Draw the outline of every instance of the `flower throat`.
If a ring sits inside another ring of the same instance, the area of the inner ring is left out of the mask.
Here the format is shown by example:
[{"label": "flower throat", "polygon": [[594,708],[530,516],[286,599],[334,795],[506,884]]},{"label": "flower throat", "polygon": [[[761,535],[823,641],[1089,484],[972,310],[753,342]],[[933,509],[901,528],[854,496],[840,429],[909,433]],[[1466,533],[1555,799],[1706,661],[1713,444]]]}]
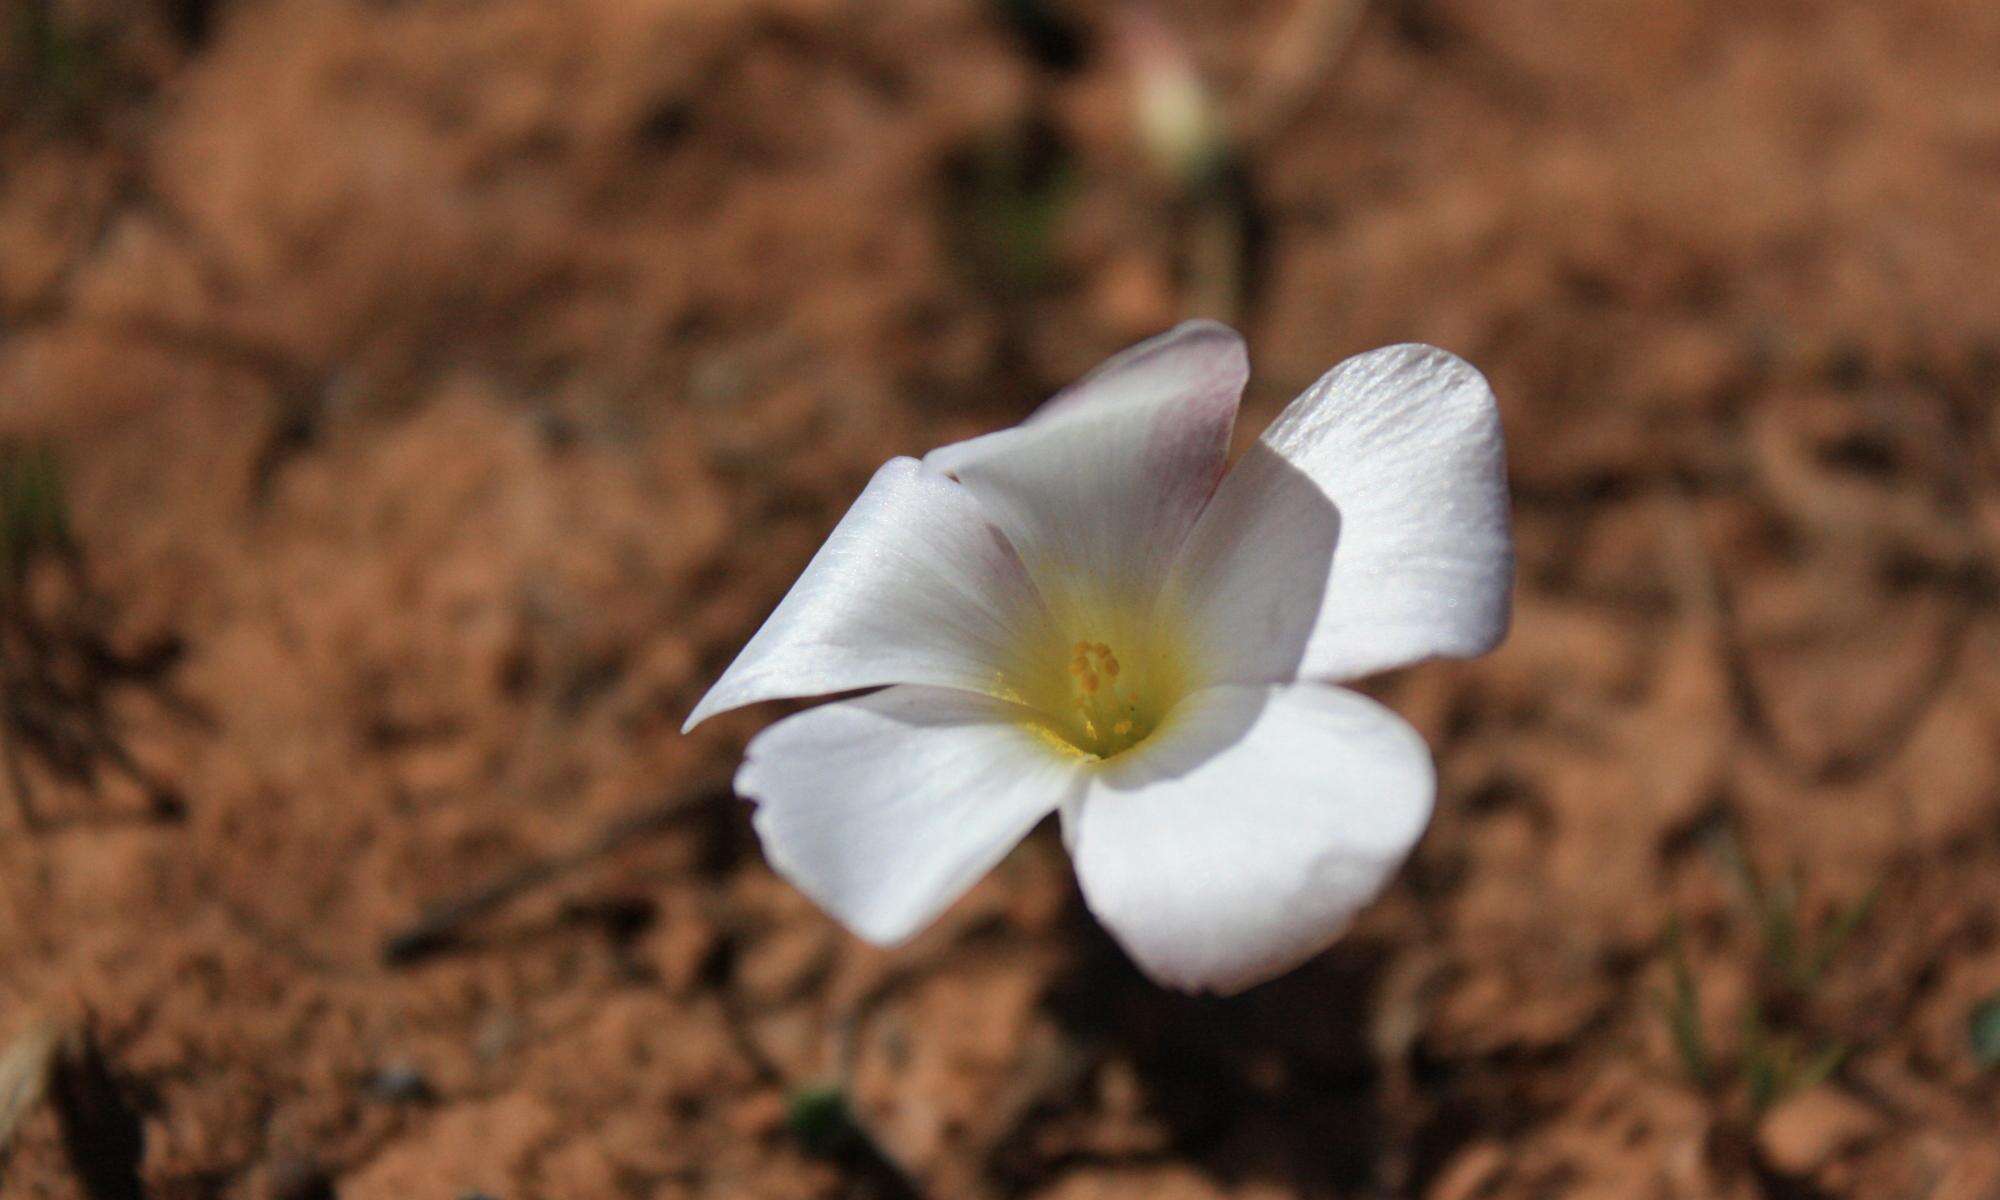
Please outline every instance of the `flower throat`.
[{"label": "flower throat", "polygon": [[1078,718],[1079,748],[1105,759],[1132,747],[1152,732],[1154,722],[1130,694],[1131,686],[1120,687],[1121,663],[1107,643],[1075,642],[1067,669],[1070,681],[1073,705]]}]

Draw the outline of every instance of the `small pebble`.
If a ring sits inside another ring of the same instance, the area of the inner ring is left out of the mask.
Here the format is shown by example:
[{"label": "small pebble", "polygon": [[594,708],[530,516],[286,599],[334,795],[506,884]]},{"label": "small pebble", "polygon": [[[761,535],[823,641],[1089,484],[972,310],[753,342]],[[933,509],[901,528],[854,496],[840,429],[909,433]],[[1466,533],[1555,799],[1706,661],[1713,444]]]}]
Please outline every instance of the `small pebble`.
[{"label": "small pebble", "polygon": [[1758,1144],[1771,1167],[1788,1176],[1809,1176],[1840,1155],[1872,1138],[1882,1129],[1882,1117],[1875,1109],[1829,1085],[1821,1085],[1784,1101],[1765,1116],[1757,1132]]}]

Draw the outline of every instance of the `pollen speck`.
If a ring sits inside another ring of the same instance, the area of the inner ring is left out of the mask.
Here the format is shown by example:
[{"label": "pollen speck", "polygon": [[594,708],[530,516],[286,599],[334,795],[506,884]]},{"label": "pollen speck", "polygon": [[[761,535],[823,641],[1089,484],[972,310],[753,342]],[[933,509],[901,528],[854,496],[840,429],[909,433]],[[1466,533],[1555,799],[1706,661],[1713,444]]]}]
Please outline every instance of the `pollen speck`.
[{"label": "pollen speck", "polygon": [[1068,706],[1076,715],[1069,727],[1073,744],[1091,756],[1106,758],[1120,754],[1148,738],[1159,723],[1160,703],[1157,696],[1163,685],[1158,656],[1134,656],[1123,662],[1108,642],[1091,640],[1067,643],[1062,665],[1069,678]]}]

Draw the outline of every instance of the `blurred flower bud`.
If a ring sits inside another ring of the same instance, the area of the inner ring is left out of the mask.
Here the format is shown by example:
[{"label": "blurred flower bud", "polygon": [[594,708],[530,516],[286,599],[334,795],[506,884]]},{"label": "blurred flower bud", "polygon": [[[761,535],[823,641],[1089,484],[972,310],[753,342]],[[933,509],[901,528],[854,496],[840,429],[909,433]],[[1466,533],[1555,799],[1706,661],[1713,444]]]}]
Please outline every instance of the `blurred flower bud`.
[{"label": "blurred flower bud", "polygon": [[1138,134],[1149,158],[1160,172],[1186,192],[1201,191],[1213,181],[1227,156],[1228,144],[1223,119],[1210,90],[1201,79],[1185,44],[1150,8],[1136,5],[1122,11],[1114,34],[1118,54],[1132,76]]}]

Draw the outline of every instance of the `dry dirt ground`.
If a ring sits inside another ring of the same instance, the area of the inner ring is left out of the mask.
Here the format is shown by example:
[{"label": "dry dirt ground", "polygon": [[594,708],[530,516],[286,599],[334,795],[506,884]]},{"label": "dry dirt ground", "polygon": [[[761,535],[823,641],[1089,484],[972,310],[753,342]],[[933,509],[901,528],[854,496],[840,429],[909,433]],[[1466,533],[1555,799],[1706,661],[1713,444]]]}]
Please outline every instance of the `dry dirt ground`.
[{"label": "dry dirt ground", "polygon": [[[1344,38],[1281,0],[1161,3],[1242,132],[1239,169],[1205,200],[1178,193],[1136,149],[1111,10],[962,0],[11,1],[0,43],[0,430],[15,464],[58,458],[79,556],[31,555],[0,605],[11,780],[0,815],[0,1046],[63,1036],[51,1094],[11,1130],[0,1181],[6,1197],[931,1197],[1950,1198],[2000,1196],[2000,1085],[1976,1057],[1967,1022],[2000,973],[2000,8],[1987,1],[1380,0]],[[1245,435],[1335,359],[1397,339],[1449,345],[1491,374],[1511,438],[1521,569],[1514,635],[1488,660],[1423,666],[1373,685],[1438,747],[1441,809],[1408,870],[1343,943],[1296,974],[1228,1002],[1181,999],[1148,986],[1082,912],[1058,842],[1044,829],[913,947],[887,955],[847,938],[765,868],[726,778],[761,710],[678,736],[678,724],[882,459],[1010,421],[1108,352],[1172,323],[1200,295],[1234,308],[1253,350]],[[382,949],[419,912],[648,810],[600,853],[392,963]]]}]

